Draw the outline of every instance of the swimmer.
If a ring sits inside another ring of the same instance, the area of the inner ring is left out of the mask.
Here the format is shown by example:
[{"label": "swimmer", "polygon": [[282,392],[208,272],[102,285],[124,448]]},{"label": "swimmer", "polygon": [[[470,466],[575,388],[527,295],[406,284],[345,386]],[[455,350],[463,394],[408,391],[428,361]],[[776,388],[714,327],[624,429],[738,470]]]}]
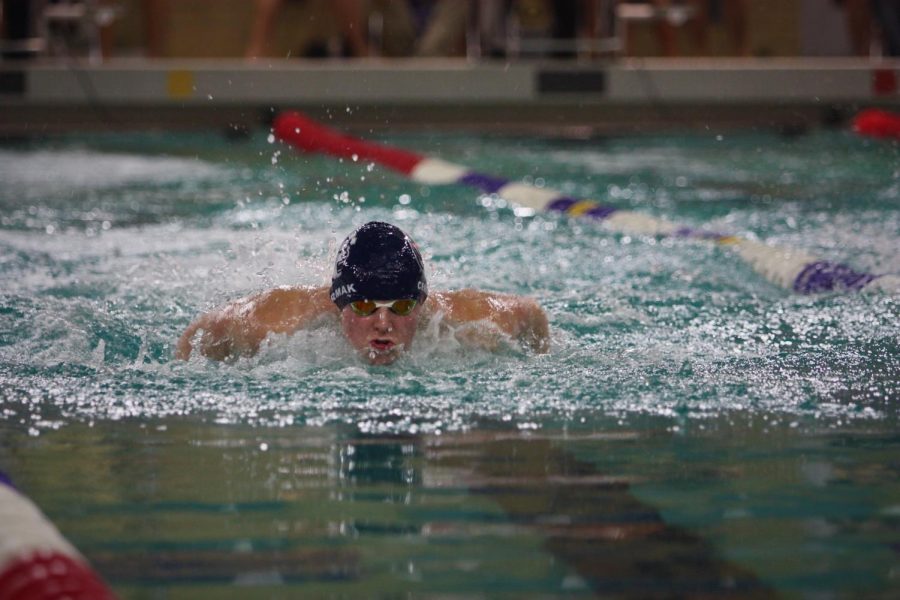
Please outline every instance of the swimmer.
[{"label": "swimmer", "polygon": [[231,360],[256,353],[269,334],[290,334],[328,319],[339,326],[345,338],[364,360],[374,365],[389,365],[412,347],[416,333],[435,321],[445,331],[450,330],[463,346],[498,351],[509,339],[538,354],[549,351],[549,328],[545,313],[534,300],[519,296],[468,289],[429,292],[422,258],[415,244],[403,231],[391,224],[373,221],[362,225],[344,240],[339,250],[330,287],[280,287],[238,300],[200,316],[188,326],[177,343],[176,358],[187,360],[195,345],[202,355],[215,360]]}]

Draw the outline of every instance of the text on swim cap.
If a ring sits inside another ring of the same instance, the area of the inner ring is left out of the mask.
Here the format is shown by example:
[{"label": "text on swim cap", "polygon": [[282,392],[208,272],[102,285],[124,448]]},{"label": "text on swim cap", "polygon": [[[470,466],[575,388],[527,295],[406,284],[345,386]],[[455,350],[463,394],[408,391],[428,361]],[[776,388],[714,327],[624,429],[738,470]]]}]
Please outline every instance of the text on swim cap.
[{"label": "text on swim cap", "polygon": [[338,298],[345,295],[349,294],[356,293],[355,284],[347,284],[337,288],[331,293],[330,297],[333,302]]}]

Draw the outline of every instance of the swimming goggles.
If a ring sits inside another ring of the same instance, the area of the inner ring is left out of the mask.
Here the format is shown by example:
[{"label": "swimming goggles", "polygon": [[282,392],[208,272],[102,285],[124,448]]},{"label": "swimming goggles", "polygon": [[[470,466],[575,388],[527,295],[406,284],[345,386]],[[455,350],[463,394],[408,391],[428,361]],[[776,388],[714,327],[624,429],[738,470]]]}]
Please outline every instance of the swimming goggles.
[{"label": "swimming goggles", "polygon": [[364,317],[372,315],[379,307],[386,307],[393,313],[400,316],[408,316],[417,305],[417,300],[413,299],[400,299],[398,300],[379,302],[371,300],[357,300],[349,304],[354,313]]}]

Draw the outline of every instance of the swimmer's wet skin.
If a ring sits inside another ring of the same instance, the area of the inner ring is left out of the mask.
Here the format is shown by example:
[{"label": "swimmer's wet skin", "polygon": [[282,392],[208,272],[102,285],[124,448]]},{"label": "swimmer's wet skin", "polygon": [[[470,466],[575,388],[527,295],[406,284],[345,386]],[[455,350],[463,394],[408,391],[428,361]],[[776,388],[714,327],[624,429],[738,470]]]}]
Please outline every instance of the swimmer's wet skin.
[{"label": "swimmer's wet skin", "polygon": [[465,346],[494,350],[502,348],[507,338],[534,352],[543,353],[549,351],[549,327],[545,313],[534,300],[518,296],[469,289],[429,293],[422,258],[414,242],[398,228],[387,223],[369,221],[346,238],[339,249],[331,286],[313,288],[281,287],[239,300],[200,316],[185,331],[177,343],[176,358],[188,360],[195,344],[202,355],[215,360],[230,360],[255,354],[269,334],[292,334],[325,318],[338,322],[346,339],[365,361],[375,365],[391,364],[412,347],[416,332],[436,318],[442,327],[453,329],[458,341]]}]

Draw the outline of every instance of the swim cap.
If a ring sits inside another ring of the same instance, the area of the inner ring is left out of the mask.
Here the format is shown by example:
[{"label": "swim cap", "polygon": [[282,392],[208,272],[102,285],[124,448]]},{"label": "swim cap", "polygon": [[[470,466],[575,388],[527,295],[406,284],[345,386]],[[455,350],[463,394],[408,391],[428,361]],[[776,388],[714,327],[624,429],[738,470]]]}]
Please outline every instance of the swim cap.
[{"label": "swim cap", "polygon": [[372,221],[361,226],[344,240],[338,252],[331,287],[331,299],[340,309],[357,300],[380,300],[411,299],[424,300],[427,296],[427,285],[422,258],[414,242],[402,230],[388,223]]}]

